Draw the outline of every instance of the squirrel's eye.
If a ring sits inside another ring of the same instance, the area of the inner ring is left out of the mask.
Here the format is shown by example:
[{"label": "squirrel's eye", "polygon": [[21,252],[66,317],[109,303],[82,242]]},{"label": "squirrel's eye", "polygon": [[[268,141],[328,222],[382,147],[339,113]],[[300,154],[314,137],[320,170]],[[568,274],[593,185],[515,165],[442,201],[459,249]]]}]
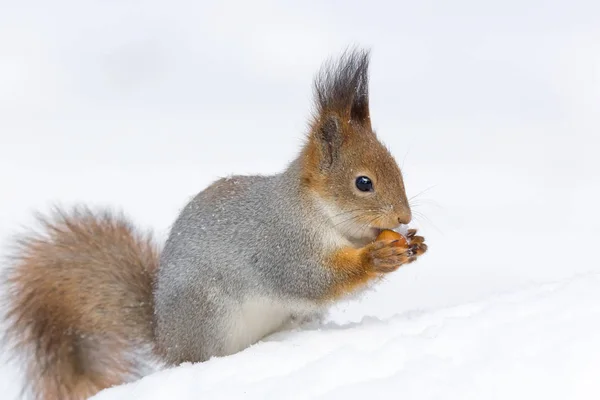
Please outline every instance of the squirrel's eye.
[{"label": "squirrel's eye", "polygon": [[365,176],[361,176],[356,179],[356,185],[357,189],[363,192],[368,192],[373,191],[373,184],[370,178]]}]

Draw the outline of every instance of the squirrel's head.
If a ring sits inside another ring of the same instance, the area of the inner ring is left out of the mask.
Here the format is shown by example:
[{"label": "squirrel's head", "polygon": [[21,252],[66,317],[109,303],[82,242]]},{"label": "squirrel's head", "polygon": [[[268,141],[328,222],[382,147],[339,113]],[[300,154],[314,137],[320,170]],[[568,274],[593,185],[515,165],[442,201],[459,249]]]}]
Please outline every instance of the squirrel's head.
[{"label": "squirrel's head", "polygon": [[339,232],[350,239],[372,239],[383,229],[392,229],[411,221],[411,212],[406,196],[401,170],[388,150],[378,139],[371,127],[368,90],[368,73],[369,53],[365,51],[348,51],[338,61],[324,65],[315,81],[315,95],[316,111],[306,146],[303,153],[303,185],[316,195],[320,206]]}]

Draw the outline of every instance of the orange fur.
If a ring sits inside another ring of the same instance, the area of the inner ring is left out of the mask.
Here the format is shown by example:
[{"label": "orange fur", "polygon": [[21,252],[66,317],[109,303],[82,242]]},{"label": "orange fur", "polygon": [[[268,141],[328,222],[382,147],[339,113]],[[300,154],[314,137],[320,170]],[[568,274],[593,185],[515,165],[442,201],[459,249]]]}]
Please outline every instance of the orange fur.
[{"label": "orange fur", "polygon": [[332,286],[327,299],[334,300],[339,299],[351,294],[364,287],[372,281],[379,279],[383,276],[373,270],[365,254],[365,248],[358,249],[351,247],[345,247],[333,252],[326,261],[325,266],[332,269],[335,272],[336,280]]},{"label": "orange fur", "polygon": [[127,221],[107,214],[98,216],[87,210],[75,210],[68,214],[56,212],[52,219],[41,218],[45,233],[27,235],[20,240],[12,263],[7,269],[5,278],[8,330],[5,339],[24,355],[28,391],[34,398],[47,400],[84,399],[104,388],[119,384],[138,375],[141,361],[132,356],[132,343],[152,343],[152,318],[153,312],[152,291],[154,275],[158,265],[158,252],[150,239],[137,235]]}]

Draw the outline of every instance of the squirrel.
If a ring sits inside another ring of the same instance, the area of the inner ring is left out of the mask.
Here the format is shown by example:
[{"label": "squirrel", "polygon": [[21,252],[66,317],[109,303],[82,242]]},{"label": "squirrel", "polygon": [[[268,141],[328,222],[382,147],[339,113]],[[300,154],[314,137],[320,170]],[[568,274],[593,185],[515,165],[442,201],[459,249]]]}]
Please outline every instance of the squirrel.
[{"label": "squirrel", "polygon": [[156,368],[206,360],[239,352],[273,333],[322,317],[332,304],[363,292],[399,267],[413,262],[428,250],[423,237],[409,229],[410,246],[398,248],[392,240],[374,240],[385,229],[395,229],[412,221],[400,167],[371,127],[368,84],[369,50],[351,49],[323,65],[314,80],[315,107],[301,152],[281,173],[267,176],[232,176],[216,180],[188,202],[171,227],[166,243],[159,247],[150,234],[137,231],[125,216],[109,211],[93,211],[84,206],[55,210],[47,216],[37,214],[44,230],[21,236],[4,275],[7,339],[26,367],[25,392],[37,399],[83,399],[109,387],[136,380]]}]

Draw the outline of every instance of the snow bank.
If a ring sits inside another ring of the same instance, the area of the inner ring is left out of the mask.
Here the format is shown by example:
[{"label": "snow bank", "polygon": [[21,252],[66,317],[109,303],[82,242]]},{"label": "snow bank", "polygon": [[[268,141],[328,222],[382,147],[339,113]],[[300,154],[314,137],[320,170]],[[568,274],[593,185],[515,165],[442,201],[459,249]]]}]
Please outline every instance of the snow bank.
[{"label": "snow bank", "polygon": [[600,368],[600,274],[590,274],[478,302],[436,311],[401,314],[385,320],[367,318],[357,324],[339,325],[332,323],[292,332],[280,333],[233,356],[213,359],[201,364],[189,364],[156,373],[130,384],[108,389],[95,396],[95,400],[142,399],[313,399],[317,398],[336,399],[394,398],[415,399],[567,399],[600,398],[600,379],[596,376]]}]

